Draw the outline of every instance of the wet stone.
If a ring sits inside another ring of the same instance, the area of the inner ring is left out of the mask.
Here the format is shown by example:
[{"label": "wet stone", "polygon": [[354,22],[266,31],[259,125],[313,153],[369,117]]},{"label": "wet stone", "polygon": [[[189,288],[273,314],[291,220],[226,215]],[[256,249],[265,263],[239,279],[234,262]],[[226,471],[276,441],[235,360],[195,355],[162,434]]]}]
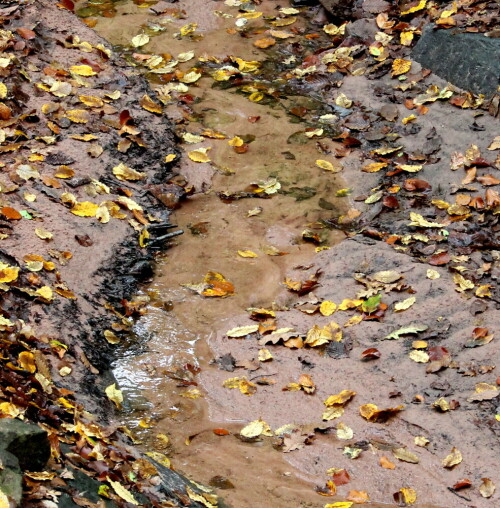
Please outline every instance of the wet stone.
[{"label": "wet stone", "polygon": [[463,33],[453,30],[436,30],[433,24],[425,27],[422,36],[412,52],[412,57],[423,66],[428,68],[442,78],[463,89],[491,96],[495,93],[499,85],[500,67],[500,38],[489,38],[481,34],[473,33]]}]

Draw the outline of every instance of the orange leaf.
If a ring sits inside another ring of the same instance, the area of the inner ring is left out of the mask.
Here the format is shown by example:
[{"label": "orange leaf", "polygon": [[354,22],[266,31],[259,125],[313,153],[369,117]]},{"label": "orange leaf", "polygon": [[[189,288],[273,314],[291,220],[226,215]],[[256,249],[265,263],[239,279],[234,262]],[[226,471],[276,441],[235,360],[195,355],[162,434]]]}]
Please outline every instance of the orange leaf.
[{"label": "orange leaf", "polygon": [[394,463],[389,460],[386,456],[382,456],[381,458],[380,456],[380,466],[386,469],[390,469],[392,470],[396,467]]},{"label": "orange leaf", "polygon": [[1,209],[1,213],[9,220],[19,220],[23,217],[22,216],[18,211],[11,207],[6,206]]},{"label": "orange leaf", "polygon": [[213,429],[213,433],[218,436],[224,436],[232,434],[226,429],[220,428],[216,428],[218,429]]},{"label": "orange leaf", "polygon": [[361,491],[351,490],[346,499],[355,503],[360,504],[365,503],[369,501],[369,497],[366,491]]}]

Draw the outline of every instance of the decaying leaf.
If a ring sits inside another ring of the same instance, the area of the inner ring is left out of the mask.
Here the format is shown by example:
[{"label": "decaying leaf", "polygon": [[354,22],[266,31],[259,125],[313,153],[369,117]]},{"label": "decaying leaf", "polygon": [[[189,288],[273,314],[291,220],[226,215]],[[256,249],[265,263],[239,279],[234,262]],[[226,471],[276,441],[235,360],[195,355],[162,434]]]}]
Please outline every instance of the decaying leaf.
[{"label": "decaying leaf", "polygon": [[493,483],[491,479],[487,478],[481,478],[482,482],[480,486],[479,485],[479,490],[482,497],[486,498],[490,498],[494,493],[496,489],[496,485]]},{"label": "decaying leaf", "polygon": [[414,464],[419,463],[419,457],[405,448],[394,448],[393,451],[394,456],[400,460],[405,462],[414,463]]},{"label": "decaying leaf", "polygon": [[392,416],[398,413],[405,408],[403,405],[391,408],[380,409],[374,404],[369,403],[361,406],[360,409],[360,413],[362,417],[371,422],[382,423],[388,420]]},{"label": "decaying leaf", "polygon": [[450,469],[462,462],[462,455],[460,451],[455,447],[453,447],[450,454],[443,459],[442,463],[444,467]]},{"label": "decaying leaf", "polygon": [[259,328],[259,325],[247,325],[249,326],[245,326],[234,328],[232,329],[227,332],[226,333],[227,336],[233,338],[239,338],[244,337],[250,334],[257,332]]}]

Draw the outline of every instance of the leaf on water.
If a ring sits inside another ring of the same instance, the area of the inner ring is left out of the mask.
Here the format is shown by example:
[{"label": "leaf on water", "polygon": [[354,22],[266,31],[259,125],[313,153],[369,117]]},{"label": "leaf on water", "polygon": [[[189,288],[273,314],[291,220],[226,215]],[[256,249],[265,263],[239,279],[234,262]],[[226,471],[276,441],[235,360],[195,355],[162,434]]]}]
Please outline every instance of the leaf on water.
[{"label": "leaf on water", "polygon": [[247,258],[255,258],[259,256],[254,252],[249,250],[248,250],[238,250],[237,252],[240,257]]},{"label": "leaf on water", "polygon": [[200,284],[182,284],[180,285],[192,290],[203,296],[212,297],[224,297],[234,295],[234,285],[225,279],[223,275],[217,272],[209,271]]},{"label": "leaf on water", "polygon": [[273,433],[269,425],[264,421],[259,419],[251,422],[247,425],[240,431],[240,435],[246,438],[250,439],[260,437],[258,436],[262,435],[273,437]]},{"label": "leaf on water", "polygon": [[229,337],[234,338],[246,337],[244,336],[257,332],[259,328],[259,325],[247,325],[249,326],[244,326],[231,329],[225,334]]},{"label": "leaf on water", "polygon": [[145,45],[150,42],[150,38],[148,35],[144,34],[139,34],[132,38],[131,43],[133,47],[137,48]]},{"label": "leaf on water", "polygon": [[443,467],[450,469],[462,462],[462,455],[460,451],[455,447],[453,447],[450,454],[442,460],[442,463]]},{"label": "leaf on water", "polygon": [[440,273],[433,269],[427,269],[426,276],[428,279],[433,280],[440,278]]},{"label": "leaf on water", "polygon": [[105,392],[108,398],[115,404],[118,409],[122,409],[123,396],[122,391],[117,388],[115,383],[112,384],[107,387],[106,386]]},{"label": "leaf on water", "polygon": [[337,164],[338,165],[335,165],[331,162],[324,160],[319,159],[315,161],[316,166],[317,166],[322,169],[328,171],[335,173],[341,171],[342,167]]}]

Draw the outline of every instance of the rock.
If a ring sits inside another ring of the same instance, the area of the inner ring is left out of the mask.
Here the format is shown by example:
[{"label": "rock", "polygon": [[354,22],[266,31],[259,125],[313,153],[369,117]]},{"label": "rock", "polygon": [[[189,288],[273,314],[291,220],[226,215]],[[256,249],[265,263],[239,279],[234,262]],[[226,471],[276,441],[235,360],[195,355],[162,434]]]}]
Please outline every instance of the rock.
[{"label": "rock", "polygon": [[320,0],[320,1],[324,8],[336,18],[343,20],[347,20],[359,17],[358,15],[354,15],[355,10],[362,4],[362,0]]},{"label": "rock", "polygon": [[0,450],[4,450],[16,457],[22,470],[38,471],[43,469],[50,456],[50,444],[48,440],[46,431],[34,424],[26,423],[16,419],[5,418],[0,420]]},{"label": "rock", "polygon": [[500,38],[489,38],[481,34],[460,32],[456,30],[435,29],[435,25],[429,25],[424,28],[422,35],[412,53],[412,57],[423,66],[429,69],[442,78],[447,80],[454,85],[463,89],[489,96],[494,95],[499,85],[500,67]]},{"label": "rock", "polygon": [[16,457],[10,453],[0,448],[0,494],[3,494],[7,496],[9,500],[17,505],[22,500],[22,482],[23,474],[19,467],[19,463]]}]

